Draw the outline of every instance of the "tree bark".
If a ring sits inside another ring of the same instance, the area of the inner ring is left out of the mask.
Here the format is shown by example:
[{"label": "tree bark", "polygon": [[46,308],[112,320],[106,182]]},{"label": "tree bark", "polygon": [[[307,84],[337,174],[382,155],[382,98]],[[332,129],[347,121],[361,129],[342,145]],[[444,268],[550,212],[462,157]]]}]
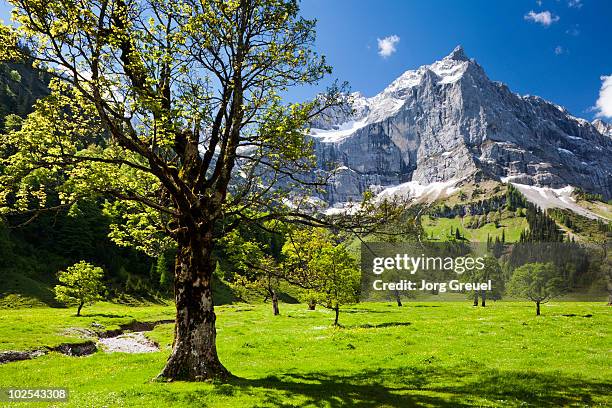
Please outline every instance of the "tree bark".
[{"label": "tree bark", "polygon": [[227,379],[231,374],[220,362],[217,354],[216,341],[215,315],[212,294],[212,276],[214,268],[211,258],[213,244],[211,238],[212,234],[207,234],[207,239],[195,234],[189,234],[197,236],[191,236],[183,242],[179,241],[179,249],[177,254],[175,272],[175,294],[176,310],[175,333],[172,352],[166,364],[159,377],[163,379],[174,380],[201,381],[212,379]]},{"label": "tree bark", "polygon": [[536,303],[536,315],[539,316],[540,316],[540,303],[538,300]]},{"label": "tree bark", "polygon": [[274,316],[276,316],[280,314],[279,310],[278,301],[278,296],[275,290],[273,289],[270,290],[271,294],[272,304],[273,308],[273,312]]},{"label": "tree bark", "polygon": [[314,300],[310,300],[308,304],[308,309],[311,310],[315,310],[316,308],[316,301]]},{"label": "tree bark", "polygon": [[334,309],[335,311],[335,315],[334,326],[338,326],[339,324],[339,307],[337,304]]},{"label": "tree bark", "polygon": [[80,302],[79,306],[78,307],[76,316],[81,316],[81,310],[84,305],[84,302]]},{"label": "tree bark", "polygon": [[486,293],[483,291],[481,294],[481,306],[484,307],[486,306]]}]

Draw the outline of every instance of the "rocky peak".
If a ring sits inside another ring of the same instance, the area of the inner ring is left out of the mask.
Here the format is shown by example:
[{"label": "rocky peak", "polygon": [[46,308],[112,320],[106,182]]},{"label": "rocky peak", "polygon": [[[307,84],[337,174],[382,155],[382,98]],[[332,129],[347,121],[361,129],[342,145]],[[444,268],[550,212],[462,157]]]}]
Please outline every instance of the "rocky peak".
[{"label": "rocky peak", "polygon": [[367,98],[357,91],[347,96],[353,108],[352,116],[336,111],[329,112],[324,115],[325,121],[320,118],[312,122],[312,136],[321,136],[321,141],[336,141],[346,136],[352,131],[369,124],[382,122],[398,112],[406,101],[412,95],[414,88],[430,88],[437,85],[452,84],[457,82],[469,71],[472,77],[485,78],[484,73],[475,61],[468,59],[462,47],[458,46],[446,57],[429,65],[424,65],[416,69],[406,71],[381,92],[373,97]]},{"label": "rocky peak", "polygon": [[612,137],[612,124],[610,123],[604,122],[604,121],[600,119],[596,119],[590,123],[594,126],[597,131],[603,135],[609,136]]},{"label": "rocky peak", "polygon": [[448,59],[456,61],[469,61],[469,59],[465,53],[464,49],[463,49],[462,45],[458,45],[458,46],[454,48],[452,52],[443,59]]},{"label": "rocky peak", "polygon": [[356,106],[352,117],[338,115],[324,127],[313,125],[312,134],[321,170],[341,169],[333,175],[329,190],[323,198],[330,203],[360,200],[365,191],[380,191],[408,183],[411,191],[434,185],[450,188],[450,183],[476,176],[542,187],[561,188],[569,185],[612,198],[612,140],[610,126],[602,121],[589,122],[572,116],[564,108],[538,97],[516,95],[506,86],[490,80],[481,66],[467,56],[460,46],[446,57],[429,65],[405,72],[380,93],[370,98],[354,95]]}]

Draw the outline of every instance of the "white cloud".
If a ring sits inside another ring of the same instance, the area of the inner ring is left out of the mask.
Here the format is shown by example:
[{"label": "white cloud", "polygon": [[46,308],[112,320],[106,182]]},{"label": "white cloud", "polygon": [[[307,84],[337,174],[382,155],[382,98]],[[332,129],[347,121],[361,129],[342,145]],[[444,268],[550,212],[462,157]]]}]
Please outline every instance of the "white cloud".
[{"label": "white cloud", "polygon": [[378,44],[378,54],[384,58],[391,56],[392,54],[396,52],[396,45],[400,42],[400,37],[396,35],[392,35],[386,37],[382,39],[378,38],[377,40]]},{"label": "white cloud", "polygon": [[560,20],[560,17],[554,15],[549,11],[544,11],[537,13],[532,10],[524,16],[524,19],[530,21],[541,24],[546,27]]},{"label": "white cloud", "polygon": [[599,97],[596,103],[595,108],[597,112],[597,117],[601,117],[612,118],[612,75],[608,76],[601,76],[602,84],[599,94]]},{"label": "white cloud", "polygon": [[542,4],[542,0],[536,0],[536,2],[538,5],[539,6],[543,5]]},{"label": "white cloud", "polygon": [[555,47],[554,52],[556,55],[560,55],[566,53],[566,50],[561,46],[559,45]]},{"label": "white cloud", "polygon": [[578,8],[578,9],[582,7],[583,6],[582,1],[583,0],[569,0],[568,2],[568,6],[571,8]]}]

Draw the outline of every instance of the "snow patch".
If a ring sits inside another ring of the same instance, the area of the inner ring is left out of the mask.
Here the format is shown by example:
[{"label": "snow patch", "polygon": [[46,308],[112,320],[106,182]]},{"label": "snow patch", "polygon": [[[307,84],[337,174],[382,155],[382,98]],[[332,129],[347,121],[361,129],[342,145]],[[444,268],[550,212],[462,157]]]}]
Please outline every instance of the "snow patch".
[{"label": "snow patch", "polygon": [[[543,209],[556,208],[568,209],[580,215],[593,219],[600,219],[598,215],[578,205],[572,195],[575,187],[569,186],[557,189],[546,187],[540,187],[516,183],[510,183],[515,187],[524,195],[527,200]],[[513,176],[503,178],[502,181],[506,182]]]},{"label": "snow patch", "polygon": [[377,200],[381,200],[385,198],[392,198],[397,197],[407,199],[422,199],[435,200],[440,197],[449,195],[457,191],[456,184],[460,181],[455,179],[444,182],[435,182],[423,185],[416,181],[412,181],[400,184],[396,186],[386,188],[376,196]]},{"label": "snow patch", "polygon": [[344,203],[338,203],[324,211],[324,214],[329,216],[338,215],[350,215],[358,213],[361,208],[360,203],[350,202],[346,202]]},{"label": "snow patch", "polygon": [[[381,191],[375,196],[374,201],[378,203],[385,199],[392,199],[397,198],[405,200],[412,200],[432,202],[440,198],[448,196],[459,190],[456,186],[462,179],[455,179],[443,182],[435,182],[428,184],[421,184],[416,181],[411,181],[394,186],[386,187],[375,186]],[[323,212],[327,215],[350,214],[355,214],[361,209],[359,203],[352,202],[338,203]]]},{"label": "snow patch", "polygon": [[368,124],[365,118],[357,121],[352,120],[343,124],[339,125],[337,129],[329,130],[317,129],[315,128],[311,129],[311,136],[319,138],[324,142],[338,142],[351,135],[359,129],[364,127]]}]

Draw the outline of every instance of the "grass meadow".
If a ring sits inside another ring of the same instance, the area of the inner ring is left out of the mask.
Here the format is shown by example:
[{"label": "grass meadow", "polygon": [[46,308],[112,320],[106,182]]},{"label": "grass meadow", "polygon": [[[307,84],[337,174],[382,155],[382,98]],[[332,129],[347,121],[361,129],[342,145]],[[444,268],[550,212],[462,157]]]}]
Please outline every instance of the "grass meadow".
[{"label": "grass meadow", "polygon": [[[612,309],[603,303],[556,302],[545,304],[541,317],[536,317],[533,304],[525,302],[492,302],[486,307],[473,307],[469,301],[457,302],[408,302],[401,308],[392,303],[365,303],[343,308],[340,316],[341,328],[332,327],[333,312],[323,309],[310,311],[302,304],[281,304],[281,316],[273,316],[270,305],[235,304],[218,307],[218,347],[221,360],[236,377],[225,384],[176,382],[164,383],[151,381],[161,369],[170,351],[173,328],[171,324],[160,325],[145,334],[160,345],[160,352],[142,354],[105,353],[100,351],[88,356],[72,357],[53,352],[36,359],[0,365],[0,387],[68,387],[70,394],[68,403],[15,403],[7,406],[108,407],[380,407],[441,406],[456,407],[479,406],[487,407],[612,406]],[[173,316],[173,305],[132,307],[101,303],[84,310],[84,317],[76,318],[72,309],[39,308],[0,310],[0,350],[25,350],[85,340],[73,329],[97,323],[111,329],[128,322],[167,319]]]}]

